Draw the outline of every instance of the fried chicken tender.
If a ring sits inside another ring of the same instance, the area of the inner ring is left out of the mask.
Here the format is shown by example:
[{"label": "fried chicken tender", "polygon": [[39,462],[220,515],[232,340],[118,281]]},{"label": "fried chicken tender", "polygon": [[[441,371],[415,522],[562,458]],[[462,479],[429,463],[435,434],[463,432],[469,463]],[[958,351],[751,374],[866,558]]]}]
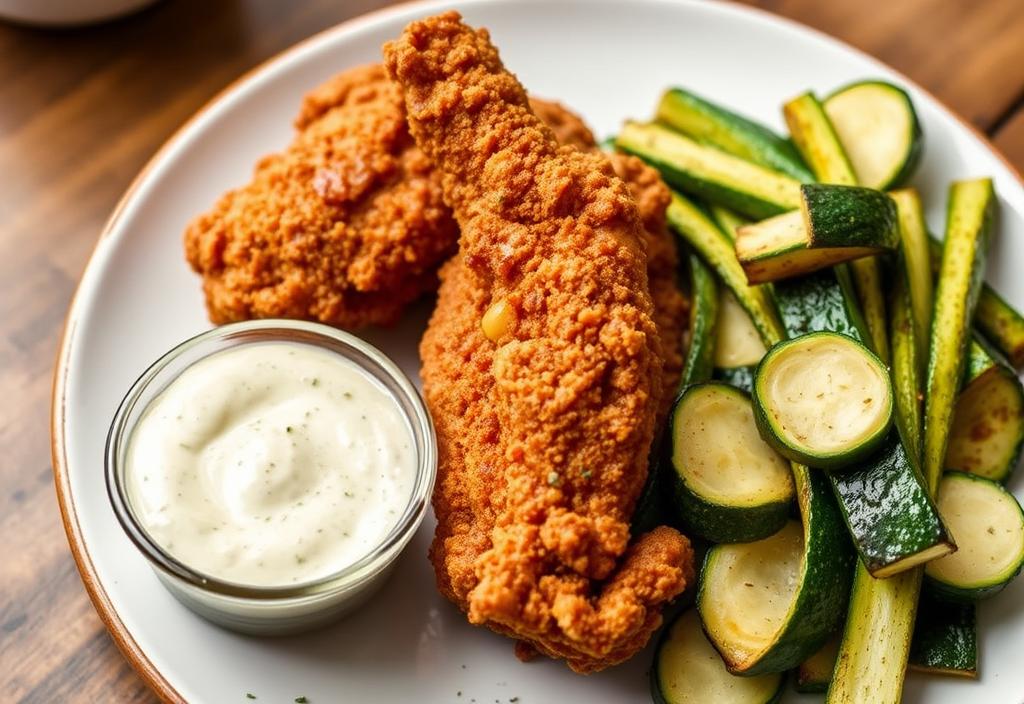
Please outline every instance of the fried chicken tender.
[{"label": "fried chicken tender", "polygon": [[[224,195],[211,211],[197,218],[185,231],[186,260],[202,276],[209,317],[216,324],[267,316],[310,319],[350,329],[394,322],[411,301],[437,286],[436,268],[454,253],[459,230],[442,196],[439,176],[408,133],[401,96],[379,65],[369,65],[342,72],[307,94],[295,122],[297,133],[287,150],[261,159],[249,184]],[[593,146],[593,137],[578,118],[557,104],[536,100],[532,102],[567,143]]]},{"label": "fried chicken tender", "polygon": [[440,474],[434,504],[439,524],[431,552],[441,591],[465,610],[470,621],[516,637],[548,656],[563,658],[578,672],[592,672],[625,660],[641,648],[661,621],[661,606],[681,592],[694,575],[690,543],[675,530],[663,526],[630,542],[629,520],[642,484],[663,387],[663,355],[648,287],[645,239],[637,203],[606,157],[558,145],[552,132],[531,112],[523,87],[504,68],[485,30],[473,31],[452,11],[411,25],[383,51],[389,75],[402,88],[412,136],[441,172],[445,196],[462,230],[459,256],[444,267],[438,305],[421,346],[424,389],[435,420],[440,446]]},{"label": "fried chicken tender", "polygon": [[437,285],[436,268],[453,253],[459,230],[443,200],[439,175],[409,135],[400,98],[378,64],[349,70],[313,92],[305,101],[297,121],[298,131],[288,149],[260,160],[250,183],[223,196],[211,211],[197,218],[187,229],[185,237],[186,259],[202,275],[209,316],[215,324],[266,316],[310,319],[347,328],[393,322],[409,302]]}]

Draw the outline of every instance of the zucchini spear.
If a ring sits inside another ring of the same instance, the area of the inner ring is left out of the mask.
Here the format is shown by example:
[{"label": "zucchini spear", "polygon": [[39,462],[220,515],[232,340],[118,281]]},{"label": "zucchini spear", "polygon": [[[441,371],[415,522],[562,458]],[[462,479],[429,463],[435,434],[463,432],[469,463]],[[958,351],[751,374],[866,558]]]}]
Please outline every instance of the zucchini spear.
[{"label": "zucchini spear", "polygon": [[750,283],[762,283],[802,275],[848,261],[876,254],[895,251],[899,241],[896,207],[891,198],[877,190],[855,187],[804,183],[801,187],[801,209],[739,227],[736,231],[735,246],[737,255]]},{"label": "zucchini spear", "polygon": [[[974,320],[975,325],[982,333],[1007,359],[1013,367],[1019,370],[1024,368],[1024,316],[1003,299],[994,289],[983,283],[979,294]],[[938,273],[941,264],[942,252],[942,243],[930,237],[929,241],[931,266],[934,273]]]},{"label": "zucchini spear", "polygon": [[[820,182],[825,183],[852,186],[857,185],[857,178],[852,165],[838,137],[821,104],[813,94],[807,93],[785,104],[783,110],[785,118],[797,147]],[[881,277],[878,262],[874,257],[855,260],[851,265],[859,299],[873,344],[874,351],[886,363],[889,359],[884,300],[881,287]]]},{"label": "zucchini spear", "polygon": [[782,173],[803,182],[814,181],[813,177],[790,142],[770,129],[702,98],[689,91],[678,87],[667,90],[663,95],[657,108],[656,119],[698,141],[711,144],[726,152],[742,157],[751,162]]},{"label": "zucchini spear", "polygon": [[[875,579],[862,564],[857,564],[846,623],[827,697],[829,704],[854,704],[867,700],[881,704],[897,704],[901,701],[904,677],[913,635],[923,567],[917,567],[885,579]],[[915,192],[908,190],[893,194],[899,213],[902,247],[894,268],[890,312],[890,335],[892,354],[892,373],[896,404],[896,422],[908,454],[919,464],[921,449],[922,403],[928,329],[930,325],[932,284],[928,256],[928,244],[920,214],[920,203]]]},{"label": "zucchini spear", "polygon": [[616,147],[641,158],[659,170],[666,182],[677,189],[727,207],[752,218],[762,219],[796,209],[800,206],[800,181],[791,177],[755,164],[711,146],[706,146],[660,124],[645,124],[629,121],[623,127],[616,139]]},{"label": "zucchini spear", "polygon": [[944,462],[960,381],[965,365],[967,347],[971,337],[971,323],[984,275],[985,261],[996,203],[994,188],[991,179],[955,182],[951,187],[947,211],[947,224],[941,265],[935,299],[926,389],[923,456],[924,475],[930,490],[934,493],[944,468]]}]

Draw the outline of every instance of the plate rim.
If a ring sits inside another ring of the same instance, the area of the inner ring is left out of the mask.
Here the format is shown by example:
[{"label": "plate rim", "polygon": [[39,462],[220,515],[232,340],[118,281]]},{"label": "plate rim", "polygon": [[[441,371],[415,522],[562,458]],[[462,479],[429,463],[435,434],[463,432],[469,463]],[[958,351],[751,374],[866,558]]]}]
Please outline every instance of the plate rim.
[{"label": "plate rim", "polygon": [[[74,562],[94,608],[121,654],[150,689],[166,704],[187,704],[186,700],[151,661],[124,624],[101,582],[94,566],[82,533],[70,485],[66,440],[66,401],[69,361],[78,323],[78,310],[88,272],[94,268],[98,253],[121,219],[126,208],[149,174],[202,117],[267,70],[273,65],[332,35],[356,29],[420,7],[431,9],[445,6],[445,0],[407,0],[364,13],[319,31],[278,52],[242,73],[213,95],[166,139],[133,178],[105,222],[82,271],[69,304],[58,346],[52,382],[50,424],[51,461],[56,494],[63,527]],[[757,6],[745,5],[733,0],[718,0],[717,4],[807,33],[886,68],[906,84],[926,95],[943,111],[975,137],[1007,170],[1024,189],[1024,177],[1021,172],[994,144],[986,134],[918,83],[880,59],[834,36],[796,20]],[[660,0],[667,5],[697,5],[696,0]],[[508,0],[473,0],[473,4],[498,4]]]}]

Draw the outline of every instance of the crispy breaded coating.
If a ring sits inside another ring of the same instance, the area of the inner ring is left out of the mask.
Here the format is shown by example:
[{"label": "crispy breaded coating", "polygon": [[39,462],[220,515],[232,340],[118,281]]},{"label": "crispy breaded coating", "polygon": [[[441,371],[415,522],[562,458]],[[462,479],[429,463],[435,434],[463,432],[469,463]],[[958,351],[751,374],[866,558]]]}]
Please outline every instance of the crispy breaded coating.
[{"label": "crispy breaded coating", "polygon": [[[297,134],[287,150],[261,159],[249,184],[224,195],[211,211],[192,221],[185,234],[186,258],[202,278],[210,319],[217,324],[253,318],[278,317],[310,319],[347,328],[392,323],[412,300],[437,286],[436,268],[454,252],[459,229],[442,197],[439,176],[408,134],[402,99],[379,65],[368,65],[340,73],[306,95],[295,123]],[[584,147],[594,146],[592,135],[577,117],[557,104],[538,100],[532,102],[565,141]]]},{"label": "crispy breaded coating", "polygon": [[579,116],[559,103],[530,97],[530,107],[536,116],[551,129],[560,144],[578,147],[583,150],[590,150],[597,146],[592,132]]},{"label": "crispy breaded coating", "polygon": [[441,468],[434,504],[439,523],[432,554],[441,590],[467,611],[470,620],[523,640],[547,655],[564,658],[575,671],[591,672],[625,660],[642,647],[661,620],[661,605],[681,592],[694,573],[689,542],[672,528],[661,527],[629,544],[629,520],[644,479],[663,382],[662,351],[648,290],[646,245],[636,202],[604,156],[558,146],[552,132],[531,112],[523,87],[505,70],[485,31],[473,31],[452,12],[409,25],[400,39],[385,46],[387,71],[403,91],[412,135],[443,174],[444,193],[462,229],[459,256],[445,267],[438,305],[421,346],[424,387],[438,430]]},{"label": "crispy breaded coating", "polygon": [[678,253],[674,238],[667,226],[666,211],[671,200],[670,192],[658,173],[637,157],[619,153],[607,154],[617,175],[626,183],[637,203],[643,227],[643,235],[647,253],[648,285],[653,304],[653,318],[661,339],[663,363],[662,376],[662,390],[658,405],[659,424],[667,416],[677,392],[684,362],[683,338],[688,322],[689,306],[677,283]]},{"label": "crispy breaded coating", "polygon": [[349,70],[313,92],[305,102],[297,122],[300,129],[288,149],[260,160],[250,183],[223,196],[213,209],[192,222],[185,235],[186,256],[193,269],[202,274],[209,315],[215,324],[260,317],[304,318],[348,328],[393,322],[408,303],[436,285],[436,267],[453,253],[458,230],[442,197],[440,177],[409,135],[400,98],[378,65]]}]

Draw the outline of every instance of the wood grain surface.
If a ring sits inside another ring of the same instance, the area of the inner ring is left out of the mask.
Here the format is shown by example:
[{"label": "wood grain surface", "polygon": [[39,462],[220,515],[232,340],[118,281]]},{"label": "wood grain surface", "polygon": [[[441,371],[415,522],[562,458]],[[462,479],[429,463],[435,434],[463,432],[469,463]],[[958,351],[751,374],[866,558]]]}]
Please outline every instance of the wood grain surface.
[{"label": "wood grain surface", "polygon": [[[0,24],[0,459],[0,702],[149,702],[155,699],[115,648],[87,598],[68,549],[56,506],[50,462],[48,417],[53,360],[65,313],[76,283],[106,217],[135,174],[173,130],[219,90],[248,69],[310,34],[387,3],[371,0],[165,0],[139,15],[91,28],[45,30]],[[1018,169],[1024,169],[1024,3],[1017,0],[762,0],[748,3],[800,21],[845,40],[909,75],[992,139]]]}]

